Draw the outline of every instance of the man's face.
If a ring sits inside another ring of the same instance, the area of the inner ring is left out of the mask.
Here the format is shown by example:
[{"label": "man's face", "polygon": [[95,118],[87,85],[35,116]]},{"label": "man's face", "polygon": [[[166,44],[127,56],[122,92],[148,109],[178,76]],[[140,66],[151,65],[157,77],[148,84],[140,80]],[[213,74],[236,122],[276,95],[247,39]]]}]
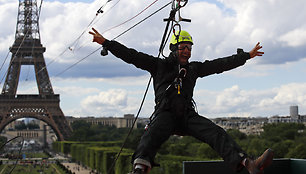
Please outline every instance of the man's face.
[{"label": "man's face", "polygon": [[188,60],[191,56],[191,51],[192,47],[191,43],[187,43],[189,42],[185,43],[180,43],[178,46],[178,60],[181,65],[186,65],[188,62]]}]

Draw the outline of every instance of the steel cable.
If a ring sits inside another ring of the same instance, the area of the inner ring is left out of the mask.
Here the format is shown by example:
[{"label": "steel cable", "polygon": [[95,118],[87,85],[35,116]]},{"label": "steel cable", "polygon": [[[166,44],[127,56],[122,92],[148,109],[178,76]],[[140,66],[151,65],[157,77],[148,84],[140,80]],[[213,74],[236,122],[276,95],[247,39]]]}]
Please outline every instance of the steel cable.
[{"label": "steel cable", "polygon": [[[126,30],[117,36],[113,39],[112,40],[119,38],[121,36],[129,31],[133,28],[140,24],[152,16],[166,7],[172,3],[170,2],[168,3],[151,14],[142,20]],[[96,52],[102,48],[100,47],[96,49],[86,56],[82,58],[67,68],[62,71],[56,75],[54,76],[57,77],[73,67],[87,58],[91,55],[95,53]]]}]

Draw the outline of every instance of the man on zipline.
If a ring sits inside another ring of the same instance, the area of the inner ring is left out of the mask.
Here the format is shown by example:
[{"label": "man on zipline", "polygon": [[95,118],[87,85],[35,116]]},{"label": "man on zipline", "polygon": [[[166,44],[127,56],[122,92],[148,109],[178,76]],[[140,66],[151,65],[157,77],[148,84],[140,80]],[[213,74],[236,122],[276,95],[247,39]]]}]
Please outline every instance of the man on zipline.
[{"label": "man on zipline", "polygon": [[191,53],[193,42],[192,38],[188,32],[182,30],[173,35],[170,42],[170,50],[172,51],[166,59],[157,58],[153,56],[128,48],[121,44],[115,41],[110,41],[106,39],[93,28],[93,32],[88,32],[93,35],[93,42],[97,42],[107,48],[112,54],[126,62],[149,72],[153,78],[156,105],[154,115],[143,135],[135,152],[132,157],[133,169],[133,174],[145,174],[149,173],[152,167],[155,166],[154,159],[158,149],[172,134],[187,135],[192,136],[210,145],[234,170],[239,171],[244,167],[248,170],[250,174],[259,174],[263,173],[263,169],[272,163],[273,159],[273,150],[267,149],[260,157],[255,160],[251,159],[223,129],[208,119],[198,114],[195,110],[192,97],[197,78],[206,76],[217,73],[218,74],[235,68],[244,65],[248,59],[258,56],[262,56],[264,52],[259,51],[262,47],[259,42],[256,45],[250,52],[245,52],[241,49],[237,49],[237,54],[230,56],[213,60],[208,60],[201,62],[189,61]]}]

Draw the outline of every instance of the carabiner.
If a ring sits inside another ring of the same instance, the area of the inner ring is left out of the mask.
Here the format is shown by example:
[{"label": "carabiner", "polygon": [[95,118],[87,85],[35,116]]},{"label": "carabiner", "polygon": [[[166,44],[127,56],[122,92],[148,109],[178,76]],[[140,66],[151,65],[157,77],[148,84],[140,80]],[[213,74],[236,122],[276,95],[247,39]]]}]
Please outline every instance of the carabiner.
[{"label": "carabiner", "polygon": [[[181,8],[185,6],[188,2],[188,0],[176,0],[177,2],[177,8]],[[185,3],[181,6],[180,3],[183,2]]]}]

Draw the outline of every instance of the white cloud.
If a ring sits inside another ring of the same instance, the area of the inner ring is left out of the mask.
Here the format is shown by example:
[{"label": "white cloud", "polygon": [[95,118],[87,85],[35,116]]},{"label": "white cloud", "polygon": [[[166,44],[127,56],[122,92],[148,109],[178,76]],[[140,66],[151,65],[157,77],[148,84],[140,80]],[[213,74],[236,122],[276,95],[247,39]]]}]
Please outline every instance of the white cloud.
[{"label": "white cloud", "polygon": [[[198,105],[198,109],[200,110],[200,113],[209,117],[220,116],[271,116],[276,114],[285,115],[289,115],[289,106],[293,105],[297,105],[301,107],[301,108],[305,108],[306,98],[306,83],[292,83],[290,84],[280,86],[282,87],[277,88],[262,90],[242,90],[236,85],[219,92],[215,91],[205,91],[201,90],[196,92],[195,99]],[[300,113],[302,115],[306,113]]]},{"label": "white cloud", "polygon": [[108,114],[110,111],[120,113],[120,109],[126,108],[127,104],[127,93],[125,90],[119,89],[114,89],[104,92],[100,92],[99,94],[86,97],[85,99],[81,101],[81,103],[82,109],[89,113],[96,113],[94,114],[101,113],[98,115],[105,115],[102,113]]},{"label": "white cloud", "polygon": [[56,87],[55,85],[54,90],[54,92],[55,90],[57,94],[58,93],[62,95],[75,96],[82,96],[87,95],[93,93],[95,93],[99,92],[99,89],[95,88],[87,88],[72,86]]},{"label": "white cloud", "polygon": [[119,89],[113,89],[115,90],[110,90],[106,92],[101,92],[97,95],[93,96],[89,96],[84,100],[82,102],[85,106],[94,105],[94,106],[102,104],[102,105],[121,106],[126,106],[127,98],[127,92],[123,90]]},{"label": "white cloud", "polygon": [[[220,1],[216,4],[203,1],[189,2],[186,7],[182,8],[181,14],[183,17],[192,19],[191,23],[181,23],[183,29],[188,30],[193,36],[195,43],[192,56],[194,60],[198,60],[211,59],[236,53],[236,47],[241,47],[248,51],[255,45],[257,41],[261,41],[265,51],[269,59],[264,59],[259,63],[280,63],[282,64],[289,61],[295,61],[302,58],[302,54],[306,54],[304,49],[295,50],[292,48],[282,47],[284,42],[288,45],[296,47],[305,45],[305,37],[294,37],[299,34],[303,36],[304,31],[298,28],[303,27],[303,21],[306,17],[306,10],[301,10],[305,1],[298,0],[293,2],[281,1],[238,1]],[[91,3],[72,2],[66,3],[55,1],[47,1],[43,3],[40,21],[40,30],[42,43],[47,49],[45,56],[47,63],[55,59],[57,72],[65,69],[69,66],[87,55],[92,51],[97,48],[97,45],[91,42],[91,36],[87,33],[90,28],[86,27],[95,16],[97,10],[104,2],[97,0]],[[158,49],[165,23],[161,19],[168,17],[169,13],[169,7],[168,7],[119,38],[118,40],[128,46],[153,55],[157,55]],[[99,53],[97,53],[77,65],[83,67],[75,73],[75,67],[70,71],[65,72],[63,76],[78,77],[87,77],[92,78],[92,71],[100,71],[104,69],[109,69],[109,65],[114,69],[121,69],[122,71],[103,73],[101,75],[106,77],[123,76],[121,75],[137,76],[142,75],[142,71],[133,71],[126,65],[120,61],[110,61],[114,57],[110,55],[101,61]],[[119,2],[114,8],[110,9],[114,2],[111,2],[106,6],[104,14],[100,14],[96,19],[94,26],[101,32],[119,24],[132,17],[149,5],[152,2],[144,2],[137,0]],[[2,16],[1,14],[0,25],[5,27],[0,31],[0,50],[7,50],[12,43],[15,29],[16,21],[10,19],[16,19],[17,7],[17,2],[10,1],[10,3],[4,3],[0,5]],[[104,34],[106,38],[111,39],[160,7],[166,3],[157,1],[153,6],[133,20],[115,29]],[[71,45],[80,35],[85,30],[84,34],[76,44]],[[73,47],[73,51],[68,50],[69,45]],[[54,71],[50,71],[50,76],[54,76]],[[168,54],[168,44],[165,51]],[[65,50],[65,54],[60,54]],[[294,36],[292,40],[290,38]]]},{"label": "white cloud", "polygon": [[[227,116],[243,115],[255,116],[259,115],[266,116],[272,115],[277,113],[284,114],[288,113],[288,105],[295,104],[305,108],[305,83],[297,83],[284,84],[278,88],[271,82],[267,82],[266,89],[248,90],[243,88],[241,84],[247,77],[256,79],[270,77],[282,77],[288,75],[276,70],[281,66],[274,66],[278,64],[287,68],[287,73],[292,68],[298,66],[290,66],[294,63],[306,64],[298,60],[306,57],[305,47],[306,43],[305,37],[306,1],[302,0],[289,1],[281,0],[276,1],[270,0],[247,1],[241,0],[219,0],[217,4],[209,3],[205,1],[191,1],[182,10],[182,17],[191,19],[192,23],[181,23],[183,28],[192,34],[195,43],[192,55],[192,60],[201,60],[227,56],[235,53],[237,47],[242,47],[246,51],[250,51],[257,41],[261,41],[265,52],[264,57],[249,61],[245,66],[229,73],[241,78],[241,81],[229,88],[218,91],[210,90],[195,91],[195,97],[201,114],[209,116]],[[63,81],[53,82],[56,93],[60,93],[66,103],[70,103],[69,96],[74,99],[73,103],[79,102],[73,108],[69,107],[63,109],[65,113],[80,115],[92,114],[96,116],[111,115],[121,115],[125,113],[136,113],[138,109],[144,88],[148,78],[148,73],[142,71],[115,58],[110,53],[108,57],[101,57],[99,52],[80,63],[59,77]],[[78,3],[74,2],[64,3],[56,1],[47,1],[43,3],[40,22],[40,30],[42,43],[47,49],[45,56],[47,63],[56,58],[55,63],[47,67],[52,80],[57,81],[53,76],[66,68],[91,52],[97,45],[93,43],[87,29],[77,45],[73,45],[74,51],[66,51],[64,55],[58,56],[62,51],[68,48],[86,28],[90,21],[94,18],[96,11],[104,1],[97,0],[92,3]],[[158,48],[164,29],[165,23],[162,19],[168,17],[170,8],[167,8],[122,36],[118,40],[128,46],[153,55],[157,55]],[[122,1],[108,13],[105,12],[115,3],[108,5],[104,13],[98,16],[98,22],[93,26],[102,32],[122,22],[135,15],[150,3],[136,0]],[[6,56],[9,47],[13,42],[16,24],[18,4],[15,0],[0,0],[0,23],[1,27],[0,36],[0,53],[1,59]],[[105,33],[105,37],[111,39],[166,3],[164,1],[160,1],[134,20],[120,27]],[[153,109],[154,102],[152,96],[146,102],[141,116],[149,116]],[[21,92],[37,92],[37,87],[26,89],[21,87]],[[75,94],[82,95],[77,102]],[[304,77],[304,74],[296,74],[294,75]],[[101,83],[92,83],[97,80]],[[168,50],[168,44],[164,49]],[[304,69],[299,72],[305,73]]]},{"label": "white cloud", "polygon": [[1,26],[0,35],[0,51],[6,52],[6,54],[9,50],[9,47],[13,44],[14,40],[15,31],[17,16],[18,5],[17,1],[4,1],[0,3],[0,22]]},{"label": "white cloud", "polygon": [[290,84],[284,85],[279,88],[275,89],[275,94],[273,97],[262,100],[259,104],[259,107],[269,106],[280,105],[292,105],[299,104],[304,105],[302,104],[306,103],[306,84],[299,84],[294,83]]},{"label": "white cloud", "polygon": [[222,108],[228,108],[239,105],[244,104],[247,100],[247,96],[244,95],[243,91],[241,91],[237,85],[235,86],[231,86],[233,87],[224,90],[221,94],[216,97],[216,105],[215,107],[219,109]]},{"label": "white cloud", "polygon": [[289,32],[281,36],[280,36],[279,40],[286,43],[286,45],[293,47],[301,46],[306,44],[306,29],[298,28],[296,29],[292,30],[294,31],[289,31]]}]

